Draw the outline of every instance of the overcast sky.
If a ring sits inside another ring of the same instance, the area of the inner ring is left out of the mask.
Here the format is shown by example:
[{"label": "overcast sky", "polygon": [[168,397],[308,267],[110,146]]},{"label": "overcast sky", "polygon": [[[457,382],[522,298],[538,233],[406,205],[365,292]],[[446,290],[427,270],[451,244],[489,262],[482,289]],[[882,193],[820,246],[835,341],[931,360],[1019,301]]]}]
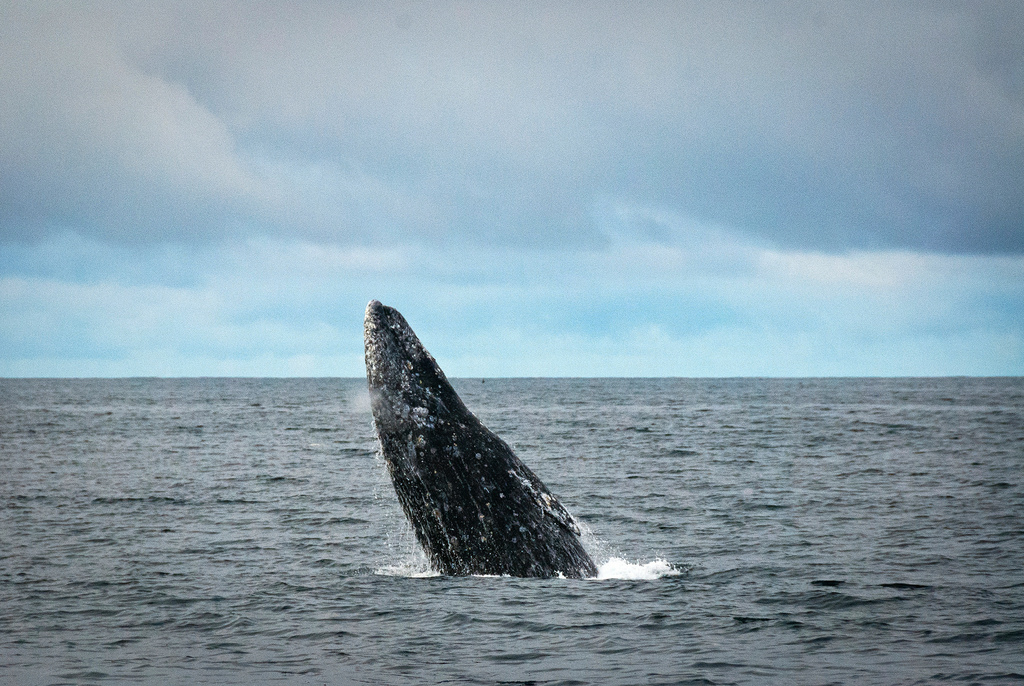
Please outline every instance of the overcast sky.
[{"label": "overcast sky", "polygon": [[0,2],[0,376],[249,375],[362,376],[362,310],[372,297],[399,308],[450,376],[614,375],[757,376],[1020,374],[1024,372],[1024,4],[1017,2],[311,3]]}]

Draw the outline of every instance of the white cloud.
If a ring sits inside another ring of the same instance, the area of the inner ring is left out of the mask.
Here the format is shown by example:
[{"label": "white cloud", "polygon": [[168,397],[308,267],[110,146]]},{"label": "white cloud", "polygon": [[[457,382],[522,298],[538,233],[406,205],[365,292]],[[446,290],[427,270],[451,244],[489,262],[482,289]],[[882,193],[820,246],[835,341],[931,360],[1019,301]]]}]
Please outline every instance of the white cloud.
[{"label": "white cloud", "polygon": [[644,375],[731,376],[1018,374],[1024,371],[1024,327],[1020,325],[1024,290],[1024,258],[967,257],[901,252],[861,252],[838,255],[779,250],[719,229],[704,240],[693,234],[680,243],[622,239],[591,251],[428,250],[413,244],[386,249],[352,248],[279,239],[223,244],[189,280],[163,273],[159,251],[138,258],[158,265],[152,271],[136,265],[119,270],[108,265],[102,278],[53,273],[47,249],[36,266],[30,254],[15,265],[23,274],[0,279],[0,374],[362,375],[362,312],[372,297],[400,308],[450,375]]}]

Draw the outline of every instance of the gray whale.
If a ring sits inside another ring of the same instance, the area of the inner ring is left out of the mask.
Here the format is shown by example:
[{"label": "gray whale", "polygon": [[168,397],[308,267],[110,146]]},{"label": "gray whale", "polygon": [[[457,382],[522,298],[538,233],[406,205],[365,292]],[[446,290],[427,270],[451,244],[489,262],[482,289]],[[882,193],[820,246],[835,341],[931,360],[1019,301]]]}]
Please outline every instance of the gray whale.
[{"label": "gray whale", "polygon": [[373,300],[367,306],[364,323],[365,361],[375,429],[398,499],[434,571],[447,575],[485,574],[524,577],[550,577],[558,575],[575,578],[596,576],[597,569],[582,545],[576,521],[530,469],[523,464],[504,441],[485,427],[462,401],[399,311]]}]

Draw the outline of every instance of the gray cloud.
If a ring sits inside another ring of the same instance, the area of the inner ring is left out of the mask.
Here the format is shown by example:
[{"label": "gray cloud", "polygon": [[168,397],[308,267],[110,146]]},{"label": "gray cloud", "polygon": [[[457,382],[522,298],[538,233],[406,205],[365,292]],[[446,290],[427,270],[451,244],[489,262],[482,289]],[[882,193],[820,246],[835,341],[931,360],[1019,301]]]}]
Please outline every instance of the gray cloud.
[{"label": "gray cloud", "polygon": [[894,247],[953,252],[1021,252],[1024,243],[1024,12],[1017,3],[742,4],[724,3],[396,4],[111,3],[43,5],[4,2],[0,50],[0,231],[9,240],[34,239],[61,229],[124,242],[185,241],[264,233],[352,245],[424,241],[449,245],[592,246],[606,240],[599,214],[610,203],[656,207],[706,223],[726,224],[780,245],[835,250]]}]

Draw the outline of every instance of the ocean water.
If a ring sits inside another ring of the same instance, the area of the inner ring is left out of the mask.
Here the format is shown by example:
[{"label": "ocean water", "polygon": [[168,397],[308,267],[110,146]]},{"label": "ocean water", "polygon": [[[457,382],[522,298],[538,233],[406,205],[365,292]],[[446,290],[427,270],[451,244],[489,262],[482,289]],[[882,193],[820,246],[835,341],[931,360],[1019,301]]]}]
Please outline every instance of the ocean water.
[{"label": "ocean water", "polygon": [[586,544],[602,570],[599,580],[450,578],[430,574],[403,517],[375,447],[364,379],[0,380],[0,683],[591,684],[875,684],[1024,683],[1024,379],[600,379],[460,380],[454,383],[471,409],[506,440],[587,528]]}]

